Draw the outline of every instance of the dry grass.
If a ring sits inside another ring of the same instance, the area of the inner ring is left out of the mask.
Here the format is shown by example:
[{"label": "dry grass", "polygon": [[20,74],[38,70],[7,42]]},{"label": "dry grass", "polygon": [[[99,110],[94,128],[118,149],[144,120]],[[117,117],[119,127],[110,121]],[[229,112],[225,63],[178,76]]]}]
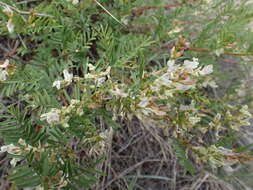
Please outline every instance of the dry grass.
[{"label": "dry grass", "polygon": [[100,165],[98,169],[102,169],[106,175],[101,178],[99,183],[94,186],[94,189],[99,190],[178,190],[234,190],[231,186],[225,182],[219,179],[212,174],[205,170],[200,166],[198,166],[196,176],[191,176],[190,174],[186,174],[184,169],[180,165],[172,148],[172,144],[169,140],[169,135],[164,135],[164,129],[159,128],[153,124],[149,125],[148,123],[142,124],[144,123],[135,118],[131,121],[123,121],[121,129],[114,131],[111,137],[110,147],[105,161]]}]

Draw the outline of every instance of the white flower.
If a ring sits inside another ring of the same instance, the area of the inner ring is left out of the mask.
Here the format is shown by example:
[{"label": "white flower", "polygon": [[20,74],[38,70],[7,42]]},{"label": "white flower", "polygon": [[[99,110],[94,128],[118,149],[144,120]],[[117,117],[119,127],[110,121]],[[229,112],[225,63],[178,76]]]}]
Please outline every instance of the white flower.
[{"label": "white flower", "polygon": [[61,87],[61,81],[59,80],[55,81],[54,81],[52,86],[55,87],[59,90]]},{"label": "white flower", "polygon": [[236,91],[239,97],[243,97],[246,96],[246,90],[242,89],[236,89]]},{"label": "white flower", "polygon": [[213,88],[218,88],[218,86],[215,81],[210,81],[209,80],[208,85]]},{"label": "white flower", "polygon": [[193,58],[193,61],[187,60],[185,60],[183,66],[186,68],[192,69],[196,69],[198,67],[199,63],[197,58]]},{"label": "white flower", "polygon": [[96,67],[94,65],[90,64],[88,64],[88,67],[90,71],[94,71]]},{"label": "white flower", "polygon": [[64,79],[66,82],[71,83],[73,79],[73,74],[70,74],[67,69],[64,69],[63,71]]},{"label": "white flower", "polygon": [[98,75],[100,76],[104,76],[111,77],[109,75],[111,70],[111,66],[107,67],[107,68],[105,72],[102,72]]},{"label": "white flower", "polygon": [[195,85],[186,85],[179,83],[173,83],[173,84],[176,88],[176,90],[182,91],[186,91],[192,88],[195,88]]},{"label": "white flower", "polygon": [[250,118],[251,116],[252,118],[252,114],[249,112],[248,108],[248,105],[244,105],[239,111],[246,117]]},{"label": "white flower", "polygon": [[4,81],[7,80],[8,72],[4,70],[0,69],[0,81]]},{"label": "white flower", "polygon": [[2,65],[0,65],[0,68],[7,68],[8,66],[10,61],[8,60],[10,59],[6,59]]},{"label": "white flower", "polygon": [[215,81],[207,79],[208,80],[205,80],[202,84],[203,87],[205,87],[209,86],[213,88],[217,88],[218,86]]},{"label": "white flower", "polygon": [[8,148],[9,148],[8,145],[5,145],[1,147],[0,152],[0,153],[7,152]]},{"label": "white flower", "polygon": [[159,86],[161,85],[168,86],[173,82],[170,80],[170,74],[168,73],[166,73],[164,74],[157,79],[156,79],[155,83]]},{"label": "white flower", "polygon": [[13,16],[13,12],[9,6],[5,6],[3,10],[3,11],[9,18],[9,19],[6,25],[9,33],[13,33],[14,32],[15,24],[14,26],[12,18]]},{"label": "white flower", "polygon": [[138,105],[140,107],[145,108],[149,103],[149,101],[147,97],[145,97],[145,99],[144,97]]},{"label": "white flower", "polygon": [[217,149],[220,154],[227,155],[233,155],[234,154],[232,150],[225,148],[221,146],[220,145]]},{"label": "white flower", "polygon": [[169,72],[173,72],[175,69],[175,61],[173,60],[169,60],[167,63],[168,70],[166,71]]},{"label": "white flower", "polygon": [[[20,147],[13,145],[15,144],[10,144],[8,145],[2,146],[0,152],[0,153],[7,152],[10,154],[17,155],[21,155],[22,152],[21,151]],[[10,163],[13,167],[17,165],[15,164],[22,159],[20,158],[12,158],[12,161],[11,159]]]},{"label": "white flower", "polygon": [[201,70],[199,72],[200,75],[207,75],[212,73],[213,71],[213,65],[208,65],[206,66]]},{"label": "white flower", "polygon": [[61,85],[69,85],[73,80],[73,75],[72,73],[68,73],[70,72],[66,69],[63,70],[64,79],[63,81],[59,80],[54,81],[52,86],[57,88],[59,90],[61,87]]},{"label": "white flower", "polygon": [[16,166],[17,162],[21,160],[21,158],[12,158],[12,160],[10,162],[11,166],[14,167]]},{"label": "white flower", "polygon": [[10,145],[6,145],[1,147],[1,152],[0,150],[1,154],[3,152],[8,152],[10,154],[16,155],[20,155],[21,154],[21,150],[20,147],[16,146],[13,144],[8,144]]},{"label": "white flower", "polygon": [[219,113],[215,115],[217,116],[214,117],[214,122],[219,122],[221,119],[221,114]]},{"label": "white flower", "polygon": [[56,124],[60,122],[60,116],[61,110],[54,108],[50,110],[50,112],[42,114],[41,116],[41,120],[45,120],[50,124]]},{"label": "white flower", "polygon": [[15,26],[12,21],[12,19],[9,19],[6,26],[7,26],[8,31],[9,33],[13,33],[14,31]]},{"label": "white flower", "polygon": [[121,18],[121,22],[126,25],[128,25],[130,20],[125,16],[126,17]]},{"label": "white flower", "polygon": [[238,170],[236,169],[234,169],[230,166],[224,166],[223,168],[225,172],[229,175],[232,175],[234,171]]},{"label": "white flower", "polygon": [[20,138],[18,142],[19,144],[23,146],[24,150],[28,152],[34,149],[34,150],[38,150],[38,148],[34,147],[33,147],[25,142],[26,141]]},{"label": "white flower", "polygon": [[25,142],[26,141],[20,138],[18,142],[19,144],[23,146],[27,146],[27,143]]},{"label": "white flower", "polygon": [[63,123],[63,127],[66,128],[70,127],[69,126],[69,124],[67,123]]},{"label": "white flower", "polygon": [[201,119],[200,117],[196,117],[192,116],[193,117],[189,117],[189,122],[193,125],[194,125],[202,120]]}]

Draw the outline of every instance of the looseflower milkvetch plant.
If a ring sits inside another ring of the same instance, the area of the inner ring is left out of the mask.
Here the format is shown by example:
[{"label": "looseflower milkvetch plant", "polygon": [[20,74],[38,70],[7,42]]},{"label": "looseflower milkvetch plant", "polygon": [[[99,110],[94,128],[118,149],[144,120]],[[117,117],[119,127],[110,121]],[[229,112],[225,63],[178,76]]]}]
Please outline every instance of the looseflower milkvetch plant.
[{"label": "looseflower milkvetch plant", "polygon": [[[209,7],[197,12],[195,1],[183,1],[172,6],[164,5],[164,1],[150,1],[147,7],[143,1],[119,1],[111,3],[107,1],[58,0],[35,2],[5,0],[0,2],[1,26],[0,32],[7,44],[1,46],[4,58],[0,65],[0,77],[1,99],[6,100],[1,103],[1,123],[0,132],[5,144],[1,148],[1,154],[7,154],[10,159],[9,180],[14,188],[32,187],[37,190],[48,189],[67,189],[90,188],[100,179],[95,177],[101,173],[95,167],[109,151],[111,134],[121,126],[119,120],[136,118],[146,126],[152,125],[162,130],[164,137],[169,142],[175,143],[175,147],[183,147],[183,156],[179,155],[179,161],[193,176],[194,166],[189,167],[192,163],[201,164],[213,168],[230,167],[234,164],[252,159],[250,155],[238,152],[223,141],[232,133],[240,133],[240,127],[248,126],[252,116],[246,104],[237,104],[222,97],[215,96],[221,87],[217,63],[218,57],[223,54],[238,55],[237,50],[248,51],[252,48],[245,36],[242,40],[245,44],[236,41],[238,28],[233,16],[241,10],[246,12],[239,17],[246,22],[250,12],[244,5],[240,8],[231,9],[235,4],[231,1],[228,5],[221,1],[199,1],[200,5]],[[217,26],[225,14],[231,15],[227,18],[228,25],[224,24],[222,31]],[[200,18],[202,11],[211,15],[211,19],[206,17]],[[228,37],[223,33],[230,29],[235,32]],[[206,51],[211,54],[205,57],[198,54]],[[172,14],[161,10],[172,7]],[[226,52],[236,45],[235,52]],[[223,8],[214,15],[217,6]],[[180,158],[188,158],[188,161],[180,162]],[[210,38],[206,37],[208,33],[214,34]],[[149,12],[145,12],[151,9],[159,9]],[[160,5],[150,6],[156,2]]]}]

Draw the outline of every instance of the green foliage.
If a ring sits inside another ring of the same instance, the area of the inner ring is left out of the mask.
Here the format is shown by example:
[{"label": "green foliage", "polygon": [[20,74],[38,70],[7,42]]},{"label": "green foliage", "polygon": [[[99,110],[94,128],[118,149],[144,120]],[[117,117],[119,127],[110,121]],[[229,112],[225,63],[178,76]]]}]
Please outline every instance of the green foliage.
[{"label": "green foliage", "polygon": [[173,142],[173,147],[176,155],[178,159],[180,164],[185,167],[186,171],[188,171],[191,175],[195,175],[195,171],[196,173],[194,166],[192,162],[187,158],[186,153],[183,147],[178,142],[174,141]]},{"label": "green foliage", "polygon": [[[241,126],[247,125],[251,116],[246,107],[241,105],[229,106],[232,97],[224,96],[217,100],[215,82],[220,79],[219,72],[212,74],[212,65],[218,58],[233,59],[225,55],[252,55],[252,33],[248,25],[253,13],[252,7],[242,2],[239,7],[236,1],[213,0],[182,1],[172,7],[163,0],[136,1],[124,0],[112,1],[82,0],[78,3],[74,0],[28,1],[2,0],[0,4],[0,37],[6,41],[0,47],[4,56],[0,70],[0,106],[1,110],[0,133],[6,145],[1,148],[1,152],[8,152],[14,166],[9,172],[9,180],[13,182],[13,188],[34,187],[38,189],[65,189],[90,188],[99,180],[95,177],[102,174],[95,168],[107,152],[110,130],[121,127],[116,119],[136,117],[143,122],[157,122],[157,126],[164,128],[176,139],[172,144],[179,162],[192,176],[196,173],[193,162],[203,163],[218,167],[225,165],[227,156],[238,156],[237,153],[229,152],[233,148],[222,141],[225,136],[234,137],[226,131],[238,132]],[[191,162],[186,155],[189,150],[194,156]],[[218,70],[218,66],[214,64],[214,70]],[[192,57],[200,57],[198,61]],[[243,62],[239,56],[238,62]],[[242,152],[244,147],[237,151]]]}]

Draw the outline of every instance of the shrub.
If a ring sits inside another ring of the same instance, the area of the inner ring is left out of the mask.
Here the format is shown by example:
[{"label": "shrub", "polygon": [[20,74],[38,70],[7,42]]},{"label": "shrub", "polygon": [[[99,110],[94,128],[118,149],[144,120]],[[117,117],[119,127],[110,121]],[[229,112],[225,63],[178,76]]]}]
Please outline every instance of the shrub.
[{"label": "shrub", "polygon": [[[120,119],[137,117],[144,125],[152,125],[162,129],[167,139],[171,140],[179,161],[190,174],[194,175],[197,164],[218,168],[224,166],[229,167],[235,163],[252,159],[249,154],[240,152],[226,141],[240,131],[241,126],[249,125],[250,113],[246,104],[237,104],[235,100],[238,83],[232,83],[229,94],[217,97],[217,93],[226,94],[220,88],[224,75],[221,74],[222,65],[216,64],[221,61],[231,63],[237,60],[239,69],[244,68],[238,62],[248,63],[242,57],[251,55],[252,45],[250,40],[252,33],[248,26],[253,10],[246,2],[226,1],[215,0],[211,1],[183,1],[166,4],[163,0],[145,1],[138,0],[134,1],[126,0],[113,1],[81,0],[19,1],[5,0],[0,2],[1,26],[0,30],[2,40],[3,62],[0,66],[1,96],[1,126],[0,131],[5,144],[0,151],[8,153],[12,167],[9,171],[9,180],[13,182],[13,187],[33,187],[37,190],[42,189],[77,189],[78,187],[89,188],[98,180],[95,176],[101,174],[96,167],[108,150],[108,139],[113,130],[120,128]],[[101,128],[102,122],[106,126]]]}]

